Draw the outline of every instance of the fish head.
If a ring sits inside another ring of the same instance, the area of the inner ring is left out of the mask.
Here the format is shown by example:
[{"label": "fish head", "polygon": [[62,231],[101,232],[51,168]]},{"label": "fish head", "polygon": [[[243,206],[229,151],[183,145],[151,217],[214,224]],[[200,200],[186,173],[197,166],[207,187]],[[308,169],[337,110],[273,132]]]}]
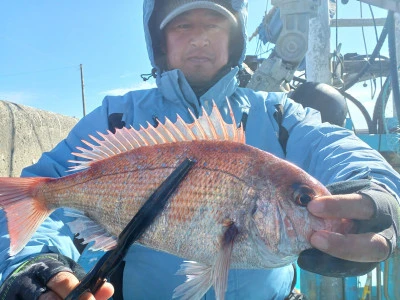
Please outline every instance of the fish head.
[{"label": "fish head", "polygon": [[311,248],[310,237],[315,231],[324,230],[340,232],[342,225],[342,220],[336,219],[322,219],[311,214],[307,209],[307,204],[318,197],[330,195],[328,189],[321,183],[305,172],[294,165],[285,163],[278,168],[274,167],[275,171],[264,177],[264,183],[259,182],[259,184],[264,184],[256,201],[253,217],[259,248],[270,264],[275,262],[278,266],[294,261],[303,250]]}]

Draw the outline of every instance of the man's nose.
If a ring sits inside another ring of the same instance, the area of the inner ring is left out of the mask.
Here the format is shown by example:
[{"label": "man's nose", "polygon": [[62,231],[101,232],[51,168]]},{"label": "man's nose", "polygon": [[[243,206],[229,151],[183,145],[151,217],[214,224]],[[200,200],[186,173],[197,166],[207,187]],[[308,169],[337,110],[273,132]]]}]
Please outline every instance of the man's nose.
[{"label": "man's nose", "polygon": [[210,41],[209,42],[209,37],[206,29],[202,28],[197,28],[193,31],[193,35],[190,41],[192,47],[205,47],[209,45]]}]

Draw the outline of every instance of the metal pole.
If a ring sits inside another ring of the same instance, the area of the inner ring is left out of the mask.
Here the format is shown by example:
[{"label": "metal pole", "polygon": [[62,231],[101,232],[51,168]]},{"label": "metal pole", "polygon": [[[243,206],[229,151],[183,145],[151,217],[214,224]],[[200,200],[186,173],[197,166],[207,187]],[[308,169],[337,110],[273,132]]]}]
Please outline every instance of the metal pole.
[{"label": "metal pole", "polygon": [[380,300],[382,300],[382,295],[381,288],[382,284],[381,279],[381,273],[382,271],[381,264],[379,263],[376,268],[376,280],[377,298],[375,299]]},{"label": "metal pole", "polygon": [[307,81],[321,82],[324,83],[331,84],[330,61],[330,26],[328,4],[328,0],[322,0],[318,10],[318,15],[316,18],[310,19],[309,28],[308,51],[306,55],[306,67]]},{"label": "metal pole", "polygon": [[[395,37],[396,55],[397,61],[399,64],[400,60],[400,15],[399,13],[395,13],[394,15],[395,33]],[[397,112],[396,110],[395,103],[393,100],[393,115],[398,117],[399,119],[400,117],[400,116],[397,116]]]},{"label": "metal pole", "polygon": [[80,64],[81,83],[82,100],[83,110],[83,116],[87,115],[86,114],[85,102],[84,89],[84,85],[83,70],[83,66],[84,65]]},{"label": "metal pole", "polygon": [[374,19],[337,19],[339,20],[334,19],[330,20],[330,26],[333,27],[358,27],[365,26],[363,27],[370,26],[384,26],[386,19],[387,18],[378,18]]}]

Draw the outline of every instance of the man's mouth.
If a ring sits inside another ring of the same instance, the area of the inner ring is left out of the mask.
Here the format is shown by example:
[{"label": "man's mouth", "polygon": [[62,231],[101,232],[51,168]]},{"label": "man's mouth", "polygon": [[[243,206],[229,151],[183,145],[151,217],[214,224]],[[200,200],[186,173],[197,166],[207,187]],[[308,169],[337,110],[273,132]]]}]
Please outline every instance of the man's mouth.
[{"label": "man's mouth", "polygon": [[211,58],[204,56],[192,56],[188,58],[189,61],[193,63],[205,63],[211,60],[209,59]]}]

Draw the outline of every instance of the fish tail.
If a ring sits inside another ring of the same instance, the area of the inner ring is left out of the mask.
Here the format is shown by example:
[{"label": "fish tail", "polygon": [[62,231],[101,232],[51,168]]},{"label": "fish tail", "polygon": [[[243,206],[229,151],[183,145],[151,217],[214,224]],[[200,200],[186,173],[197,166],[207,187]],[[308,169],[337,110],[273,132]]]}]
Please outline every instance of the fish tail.
[{"label": "fish tail", "polygon": [[10,238],[10,255],[15,255],[23,248],[43,221],[50,215],[53,210],[47,208],[42,195],[40,192],[39,187],[51,179],[42,177],[22,178],[0,177],[0,206],[4,211],[7,218],[8,230]]}]

